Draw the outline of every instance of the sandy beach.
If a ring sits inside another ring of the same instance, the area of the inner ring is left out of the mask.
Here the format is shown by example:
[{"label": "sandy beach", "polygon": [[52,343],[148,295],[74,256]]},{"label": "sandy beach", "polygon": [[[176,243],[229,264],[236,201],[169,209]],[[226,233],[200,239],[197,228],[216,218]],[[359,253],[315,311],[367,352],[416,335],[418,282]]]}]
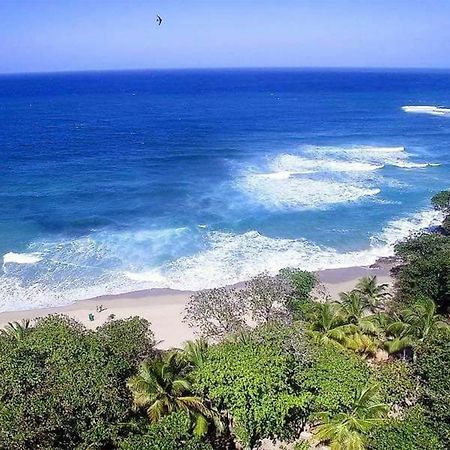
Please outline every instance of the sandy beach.
[{"label": "sandy beach", "polygon": [[[102,324],[112,315],[117,319],[139,316],[149,320],[159,347],[163,349],[180,346],[185,341],[195,337],[195,331],[183,322],[184,308],[193,291],[179,291],[167,289],[153,289],[153,290],[133,292],[119,295],[105,296],[88,299],[64,306],[31,310],[4,312],[0,313],[0,328],[10,322],[25,319],[31,320],[51,314],[64,314],[81,322],[89,329],[94,329]],[[339,292],[351,290],[359,278],[370,275],[376,275],[380,283],[392,283],[390,272],[391,264],[382,264],[377,266],[365,267],[355,267],[335,269],[329,269],[317,272],[318,276],[331,298],[337,299]],[[96,311],[100,304],[104,309],[100,312]],[[94,320],[89,319],[90,314],[94,316]]]}]

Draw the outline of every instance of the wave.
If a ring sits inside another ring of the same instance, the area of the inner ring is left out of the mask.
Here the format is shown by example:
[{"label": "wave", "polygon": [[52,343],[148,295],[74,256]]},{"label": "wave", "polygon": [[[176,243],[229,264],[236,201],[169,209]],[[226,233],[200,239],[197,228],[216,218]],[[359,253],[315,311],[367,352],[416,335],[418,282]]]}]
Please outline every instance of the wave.
[{"label": "wave", "polygon": [[436,115],[441,116],[450,115],[450,108],[435,106],[427,106],[411,105],[407,105],[409,106],[404,106],[403,105],[402,110],[409,113],[416,113]]},{"label": "wave", "polygon": [[416,232],[440,225],[444,218],[444,214],[439,211],[427,209],[418,213],[405,217],[400,218],[390,221],[386,227],[381,232],[370,239],[373,246],[383,246],[389,249],[392,255],[394,246],[398,241],[402,240]]},{"label": "wave", "polygon": [[238,183],[238,187],[259,204],[269,208],[310,209],[320,208],[335,204],[339,204],[357,201],[363,197],[373,196],[380,193],[380,189],[363,187],[358,186],[343,182],[294,177],[284,178],[272,178],[262,177],[258,174],[248,174],[241,179]]},{"label": "wave", "polygon": [[414,232],[440,223],[443,215],[433,210],[426,210],[416,214],[390,221],[381,232],[371,238],[369,248],[360,251],[340,252],[333,248],[321,246],[303,239],[293,239],[271,238],[254,231],[238,234],[215,232],[208,234],[208,249],[190,257],[182,258],[164,267],[147,272],[128,274],[134,280],[138,279],[143,283],[142,287],[161,287],[158,280],[164,280],[163,285],[170,288],[195,290],[227,285],[244,281],[264,271],[275,274],[281,269],[287,266],[313,271],[334,268],[342,268],[360,265],[364,266],[372,264],[380,257],[392,256],[395,243]]},{"label": "wave", "polygon": [[325,171],[336,172],[360,172],[371,171],[380,169],[384,166],[358,161],[348,161],[325,159],[309,159],[301,156],[290,154],[283,154],[276,157],[270,166],[279,173],[304,173]]},{"label": "wave", "polygon": [[42,259],[42,255],[35,253],[18,253],[10,252],[3,255],[3,264],[10,264],[12,263],[17,264],[34,264],[40,262]]},{"label": "wave", "polygon": [[[381,169],[388,165],[400,168],[423,168],[440,166],[440,163],[430,163],[412,162],[408,160],[410,156],[406,151],[405,146],[391,147],[365,146],[336,147],[328,146],[323,147],[317,146],[315,147],[309,146],[305,148],[305,153],[314,155],[316,159],[305,160],[304,158],[291,155],[282,155],[277,165],[279,169],[287,169],[290,167],[294,170],[297,166],[309,167],[316,167],[317,171],[365,172]],[[341,160],[329,159],[321,159],[325,155],[330,155]],[[294,160],[298,158],[297,162]]]},{"label": "wave", "polygon": [[[139,255],[146,254],[150,248],[142,238],[149,235],[145,232],[120,234],[105,242],[89,238],[57,244],[44,244],[48,252],[39,265],[45,264],[44,269],[36,270],[38,265],[23,265],[23,271],[0,275],[0,310],[13,310],[62,305],[87,298],[110,294],[118,294],[141,289],[164,288],[195,290],[231,284],[246,280],[263,271],[276,272],[286,266],[297,267],[307,270],[315,270],[373,264],[378,257],[393,255],[393,245],[413,232],[439,223],[443,215],[433,210],[427,210],[411,216],[399,218],[388,223],[382,231],[370,239],[368,247],[360,251],[344,252],[301,239],[270,238],[255,231],[237,234],[216,231],[204,232],[202,248],[187,256],[174,258],[171,262],[161,263],[153,262],[137,265],[123,258],[138,259]],[[160,236],[172,236],[171,245],[177,245],[180,230],[169,229],[156,232]],[[130,242],[130,235],[135,235],[137,240]],[[29,273],[31,279],[22,275]]]},{"label": "wave", "polygon": [[265,173],[259,174],[255,174],[255,176],[268,179],[281,180],[287,179],[296,174],[300,174],[298,172],[280,171],[281,172]]},{"label": "wave", "polygon": [[396,162],[391,162],[388,164],[399,168],[405,168],[409,169],[414,168],[422,168],[433,167],[437,167],[441,165],[440,163],[419,163],[404,161],[394,161]]}]

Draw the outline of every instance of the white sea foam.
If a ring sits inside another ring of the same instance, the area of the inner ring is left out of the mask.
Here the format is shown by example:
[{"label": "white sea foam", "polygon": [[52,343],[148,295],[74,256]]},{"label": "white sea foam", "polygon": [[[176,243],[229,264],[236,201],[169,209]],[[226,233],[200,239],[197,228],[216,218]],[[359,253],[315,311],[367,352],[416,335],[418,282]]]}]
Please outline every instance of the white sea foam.
[{"label": "white sea foam", "polygon": [[[324,208],[334,204],[340,204],[357,201],[365,197],[372,197],[380,193],[380,187],[376,185],[376,180],[372,173],[384,167],[384,159],[380,158],[375,161],[367,161],[352,154],[345,154],[346,148],[318,147],[307,147],[302,154],[282,153],[263,161],[259,169],[254,166],[242,170],[236,180],[236,186],[252,200],[270,209],[288,208],[293,209]],[[402,148],[396,148],[399,153]],[[326,154],[320,154],[323,149]],[[327,155],[332,152],[332,156]]]},{"label": "white sea foam", "polygon": [[[343,252],[300,239],[269,238],[255,231],[239,234],[220,232],[210,232],[205,234],[204,248],[189,256],[179,258],[167,263],[140,269],[123,270],[122,245],[110,245],[119,239],[113,239],[107,243],[88,239],[46,246],[47,251],[52,256],[41,261],[48,266],[31,282],[27,282],[19,277],[2,275],[0,279],[0,310],[11,310],[65,304],[81,299],[100,295],[121,293],[133,290],[166,287],[177,289],[194,289],[210,288],[243,281],[265,270],[275,274],[279,269],[289,266],[310,270],[372,264],[378,257],[392,255],[394,243],[413,232],[438,223],[442,218],[441,214],[431,209],[417,214],[393,220],[379,233],[372,237],[367,248],[361,251]],[[94,281],[82,275],[88,264],[105,260],[118,261],[99,275]],[[142,241],[129,243],[126,235],[124,245],[132,244],[138,248],[144,246],[143,253],[149,248]],[[165,235],[170,234],[175,240],[179,231],[170,230],[166,233],[162,231],[156,234]],[[129,247],[126,253],[135,256],[137,250],[131,251]],[[138,233],[139,238],[148,233]],[[54,275],[63,275],[60,279]]]},{"label": "white sea foam", "polygon": [[370,163],[358,161],[347,161],[327,159],[309,159],[301,156],[290,154],[283,154],[276,157],[270,165],[273,170],[280,171],[276,173],[303,173],[324,171],[337,172],[361,172],[377,170],[383,167],[383,165],[370,164]]},{"label": "white sea foam", "polygon": [[290,178],[291,176],[295,174],[295,172],[285,171],[279,171],[281,172],[266,173],[256,174],[254,175],[263,178],[278,180],[282,180]]},{"label": "white sea foam", "polygon": [[355,201],[364,197],[377,195],[381,190],[377,188],[370,188],[362,187],[343,182],[334,181],[316,180],[307,178],[293,177],[286,179],[269,179],[261,177],[257,174],[248,174],[241,179],[238,185],[247,195],[251,196],[253,200],[269,208],[318,208],[325,207],[332,204],[340,204]]},{"label": "white sea foam", "polygon": [[418,168],[436,167],[441,165],[438,163],[420,163],[405,161],[393,161],[388,164],[399,168],[413,169]]},{"label": "white sea foam", "polygon": [[421,230],[437,226],[441,223],[445,216],[440,212],[435,210],[428,209],[407,217],[403,217],[390,221],[386,227],[378,234],[371,238],[371,246],[386,247],[389,251],[393,252],[393,246],[399,241]]},{"label": "white sea foam", "polygon": [[424,106],[412,105],[402,106],[403,111],[410,113],[413,113],[428,114],[441,116],[450,115],[450,108],[441,107],[437,106]]},{"label": "white sea foam", "polygon": [[[170,264],[157,270],[133,274],[133,279],[139,278],[145,287],[167,287],[193,290],[216,287],[246,280],[264,271],[274,274],[284,267],[296,267],[311,271],[329,268],[338,268],[372,264],[380,257],[392,255],[395,243],[416,231],[439,223],[442,218],[441,214],[433,210],[427,210],[417,214],[391,221],[380,233],[372,237],[369,248],[360,251],[348,252],[339,252],[332,248],[320,246],[302,239],[283,239],[266,237],[255,231],[239,234],[213,232],[208,235],[208,249],[189,257],[181,258]],[[164,280],[157,286],[154,280]]]},{"label": "white sea foam", "polygon": [[3,255],[3,264],[33,264],[40,262],[42,260],[42,256],[37,253],[18,253],[10,252]]}]

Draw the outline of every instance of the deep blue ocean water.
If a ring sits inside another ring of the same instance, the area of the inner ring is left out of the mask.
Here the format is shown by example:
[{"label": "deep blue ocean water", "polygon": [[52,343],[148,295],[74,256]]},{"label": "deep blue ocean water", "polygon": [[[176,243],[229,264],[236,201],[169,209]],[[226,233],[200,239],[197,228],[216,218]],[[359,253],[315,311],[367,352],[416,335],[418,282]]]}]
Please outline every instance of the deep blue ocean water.
[{"label": "deep blue ocean water", "polygon": [[96,295],[155,287],[198,289],[242,281],[266,269],[272,272],[289,265],[311,270],[373,263],[377,256],[391,255],[393,242],[440,219],[429,207],[429,198],[435,191],[450,187],[450,116],[445,110],[401,109],[405,106],[450,106],[450,72],[271,70],[148,71],[0,76],[0,257],[4,256],[0,276],[0,309],[17,309],[66,303]]}]

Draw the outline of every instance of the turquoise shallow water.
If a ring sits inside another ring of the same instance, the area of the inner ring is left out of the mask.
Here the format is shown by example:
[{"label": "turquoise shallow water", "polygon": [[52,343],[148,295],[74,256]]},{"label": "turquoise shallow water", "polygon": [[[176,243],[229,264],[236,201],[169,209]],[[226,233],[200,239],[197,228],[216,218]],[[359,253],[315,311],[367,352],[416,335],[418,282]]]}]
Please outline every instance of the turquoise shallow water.
[{"label": "turquoise shallow water", "polygon": [[376,257],[391,254],[393,243],[410,232],[440,220],[429,208],[429,198],[435,191],[449,187],[450,115],[443,110],[401,109],[405,106],[450,105],[450,72],[269,70],[213,70],[209,71],[154,71],[0,76],[0,174],[2,182],[0,197],[0,253],[4,259],[0,276],[0,309],[17,309],[65,303],[89,296],[155,287],[196,289],[241,281],[263,270],[274,272],[285,266],[299,266],[308,270],[372,263]]}]

